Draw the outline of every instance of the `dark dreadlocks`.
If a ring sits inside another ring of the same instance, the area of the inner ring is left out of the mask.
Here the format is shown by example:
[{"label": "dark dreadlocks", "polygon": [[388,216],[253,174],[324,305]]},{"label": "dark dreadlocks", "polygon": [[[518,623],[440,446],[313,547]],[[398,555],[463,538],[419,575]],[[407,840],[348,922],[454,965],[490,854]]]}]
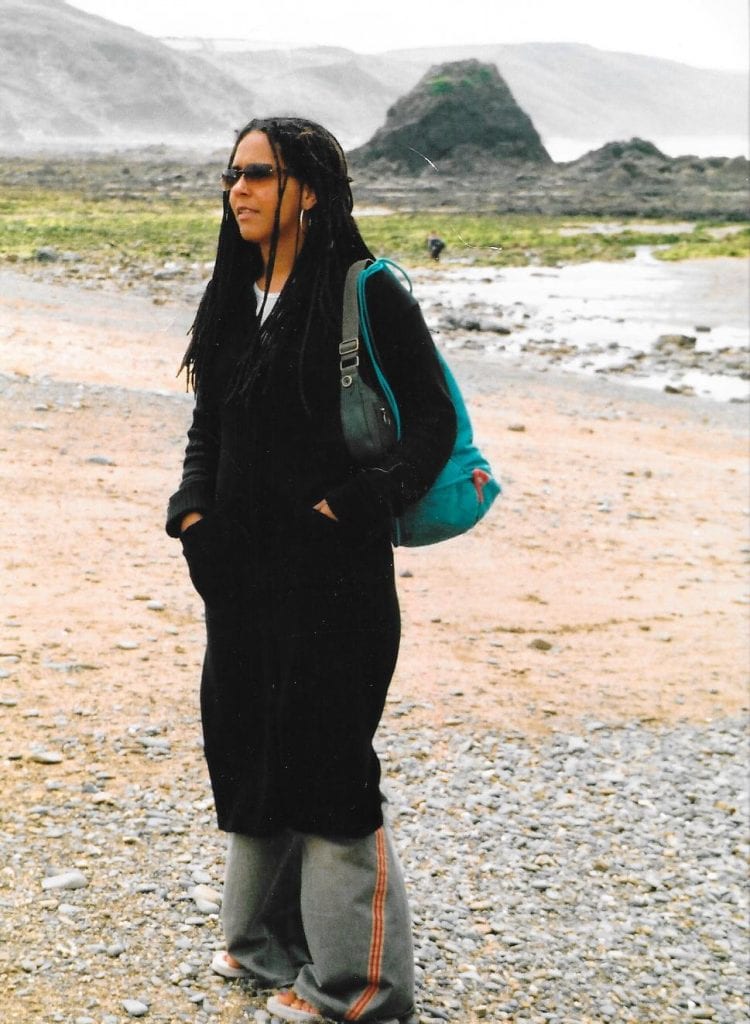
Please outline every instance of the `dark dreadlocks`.
[{"label": "dark dreadlocks", "polygon": [[[240,141],[252,131],[266,134],[278,164],[291,169],[296,177],[314,191],[317,200],[310,212],[305,242],[277,302],[262,326],[255,314],[253,284],[264,270],[259,245],[242,239],[225,192],[223,212],[213,276],[204,293],[190,331],[191,339],[180,368],[186,369],[189,383],[195,388],[208,367],[214,351],[229,339],[242,338],[245,355],[240,361],[230,397],[246,398],[278,350],[291,338],[298,347],[300,371],[312,322],[324,323],[333,338],[340,334],[342,285],[349,266],[356,260],[371,257],[352,215],[353,201],[345,156],[340,144],[327,130],[315,122],[295,117],[252,119],[238,134],[229,161],[230,166]],[[280,178],[277,210],[265,281],[270,282],[277,245],[283,184]]]}]

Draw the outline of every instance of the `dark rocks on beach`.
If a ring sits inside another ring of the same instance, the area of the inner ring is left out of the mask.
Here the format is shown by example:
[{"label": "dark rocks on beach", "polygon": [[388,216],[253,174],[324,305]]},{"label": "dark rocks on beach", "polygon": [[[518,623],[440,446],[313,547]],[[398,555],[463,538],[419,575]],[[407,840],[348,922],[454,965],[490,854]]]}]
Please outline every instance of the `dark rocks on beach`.
[{"label": "dark rocks on beach", "polygon": [[[668,157],[644,139],[610,143],[569,163],[524,162],[472,149],[471,158],[459,147],[455,157],[437,158],[425,152],[433,166],[420,157],[420,167],[408,171],[384,155],[374,163],[351,154],[354,198],[358,207],[381,205],[397,210],[457,210],[467,212],[516,212],[548,215],[645,216],[747,220],[747,192],[750,164],[744,157]],[[91,153],[55,166],[56,188],[119,198],[170,199],[197,196],[216,197],[216,161],[196,155],[190,159],[190,175],[177,176],[170,172],[175,158],[165,146],[118,155],[118,168],[113,172],[110,159]],[[22,186],[32,173],[43,173],[44,161],[38,158],[7,158],[0,162],[0,185]],[[56,263],[51,269],[85,277],[89,270],[76,253],[60,252],[51,246],[41,246],[35,262]],[[166,287],[176,280],[207,277],[211,266],[138,266],[138,274],[148,271]],[[134,268],[127,266],[111,269],[110,276],[129,286]]]},{"label": "dark rocks on beach", "polygon": [[53,247],[47,246],[37,248],[35,255],[35,259],[39,262],[57,262],[60,258],[60,253]]},{"label": "dark rocks on beach", "polygon": [[674,348],[683,349],[691,349],[695,347],[696,341],[696,337],[680,334],[668,334],[659,336],[655,344],[655,348],[660,349]]},{"label": "dark rocks on beach", "polygon": [[750,176],[750,162],[744,157],[720,157],[700,158],[690,155],[669,157],[647,140],[634,139],[609,143],[568,163],[525,162],[521,167],[517,161],[500,158],[490,152],[478,152],[472,155],[471,166],[458,169],[449,160],[433,162],[407,177],[396,160],[386,166],[382,157],[376,167],[366,162],[356,163],[355,194],[359,204],[385,204],[397,209],[440,208],[450,210],[527,213],[552,216],[561,215],[683,217],[693,219],[714,217],[741,220],[747,219],[747,183]]}]

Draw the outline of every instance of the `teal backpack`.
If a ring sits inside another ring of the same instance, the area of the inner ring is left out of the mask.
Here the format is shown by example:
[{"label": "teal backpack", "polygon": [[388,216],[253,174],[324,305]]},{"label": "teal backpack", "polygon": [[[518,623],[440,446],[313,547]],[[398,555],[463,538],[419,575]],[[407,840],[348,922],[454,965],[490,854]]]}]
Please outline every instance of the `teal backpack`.
[{"label": "teal backpack", "polygon": [[[378,360],[365,298],[365,282],[372,273],[390,272],[391,265],[404,277],[411,292],[411,282],[404,270],[389,259],[355,263],[348,273],[345,287],[343,333],[340,348],[342,381],[341,404],[344,433],[351,451],[359,460],[365,452],[369,458],[385,452],[390,444],[401,437],[401,423],[398,405]],[[484,517],[501,491],[488,462],[474,444],[472,427],[463,397],[452,373],[443,357],[437,353],[457,418],[457,435],[451,455],[428,492],[393,521],[393,543],[397,546],[423,546],[443,541],[467,532]],[[381,395],[367,387],[356,372],[359,339],[368,355]]]}]

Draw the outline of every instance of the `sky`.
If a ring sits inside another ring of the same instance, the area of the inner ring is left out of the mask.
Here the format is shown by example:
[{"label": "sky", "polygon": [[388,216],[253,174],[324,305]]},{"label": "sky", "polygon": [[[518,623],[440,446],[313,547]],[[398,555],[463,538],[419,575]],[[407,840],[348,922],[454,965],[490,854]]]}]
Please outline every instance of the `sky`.
[{"label": "sky", "polygon": [[364,54],[392,49],[464,43],[573,42],[590,44],[600,49],[622,51],[666,58],[697,66],[735,70],[748,70],[748,0],[628,0],[615,4],[602,0],[462,0],[443,4],[438,0],[370,0],[362,5],[353,0],[268,0],[264,3],[235,0],[67,0],[73,6],[150,35],[246,39],[258,44],[301,46],[342,46]]}]

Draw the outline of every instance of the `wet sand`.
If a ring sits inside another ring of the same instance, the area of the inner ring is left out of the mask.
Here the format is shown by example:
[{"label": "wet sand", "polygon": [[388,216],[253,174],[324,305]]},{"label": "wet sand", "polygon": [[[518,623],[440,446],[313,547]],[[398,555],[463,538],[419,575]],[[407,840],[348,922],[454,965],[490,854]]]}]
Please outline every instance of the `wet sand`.
[{"label": "wet sand", "polygon": [[723,400],[749,401],[750,395],[750,325],[750,267],[744,259],[720,258],[671,263],[656,259],[653,247],[644,247],[628,262],[591,263],[555,267],[486,269],[466,267],[415,274],[415,285],[428,318],[438,327],[446,347],[521,357],[526,367],[550,366],[659,390],[670,390]]}]

